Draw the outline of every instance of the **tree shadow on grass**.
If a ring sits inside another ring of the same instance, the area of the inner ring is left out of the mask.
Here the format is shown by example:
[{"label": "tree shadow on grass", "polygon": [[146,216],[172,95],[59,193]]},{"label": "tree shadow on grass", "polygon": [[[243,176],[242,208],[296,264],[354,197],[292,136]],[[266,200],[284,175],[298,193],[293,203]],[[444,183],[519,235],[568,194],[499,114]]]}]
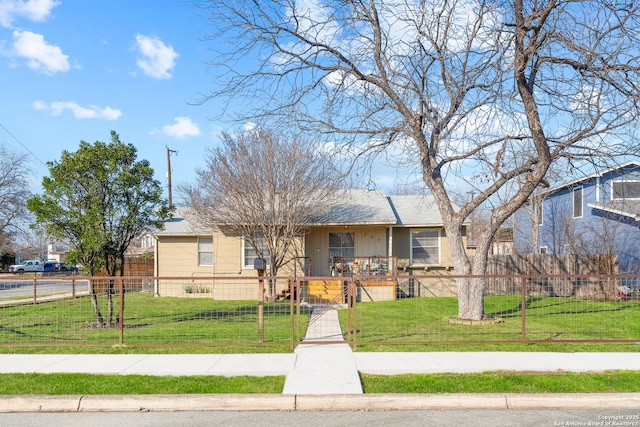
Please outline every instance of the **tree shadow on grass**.
[{"label": "tree shadow on grass", "polygon": [[[559,297],[553,298],[541,296],[528,296],[526,302],[527,316],[552,316],[572,314],[583,314],[596,313],[617,312],[636,308],[640,308],[640,305],[621,302],[616,306],[610,305],[615,301],[609,301],[603,302],[588,300],[577,300],[574,298],[567,298]],[[513,308],[489,313],[486,314],[490,316],[506,318],[515,317],[520,317],[522,312],[522,305],[521,303]],[[555,311],[541,312],[541,310],[547,310],[553,308],[558,309],[565,306],[571,306],[570,310],[562,311]],[[583,307],[576,309],[576,303],[583,304]]]}]

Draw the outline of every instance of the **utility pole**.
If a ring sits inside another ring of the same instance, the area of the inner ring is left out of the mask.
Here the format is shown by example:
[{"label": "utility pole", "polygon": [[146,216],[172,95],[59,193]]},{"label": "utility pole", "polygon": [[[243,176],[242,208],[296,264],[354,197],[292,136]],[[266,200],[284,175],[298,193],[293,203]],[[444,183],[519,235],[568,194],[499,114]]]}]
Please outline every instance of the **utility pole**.
[{"label": "utility pole", "polygon": [[170,157],[172,153],[177,154],[177,150],[172,150],[167,146],[166,146],[167,168],[167,174],[168,196],[168,201],[169,207],[173,207],[172,198],[172,193],[171,172],[171,166]]}]

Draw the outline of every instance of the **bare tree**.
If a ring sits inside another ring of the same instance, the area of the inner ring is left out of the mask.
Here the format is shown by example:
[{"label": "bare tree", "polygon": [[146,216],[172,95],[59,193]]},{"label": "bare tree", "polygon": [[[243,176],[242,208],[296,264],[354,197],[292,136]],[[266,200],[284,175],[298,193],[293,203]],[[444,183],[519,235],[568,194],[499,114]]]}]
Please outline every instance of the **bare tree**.
[{"label": "bare tree", "polygon": [[27,231],[26,223],[27,217],[26,201],[31,195],[29,188],[29,180],[31,172],[28,166],[28,159],[26,155],[19,154],[11,152],[4,146],[0,144],[0,233],[3,237],[0,252],[3,253],[11,247],[10,242],[16,237],[16,233],[23,231]]},{"label": "bare tree", "polygon": [[[480,0],[314,1],[278,0],[263,2],[238,0],[233,2],[196,2],[212,17],[212,38],[219,48],[211,65],[218,85],[206,99],[224,97],[242,102],[241,120],[258,117],[289,125],[294,122],[305,131],[325,136],[359,157],[392,149],[411,154],[422,169],[422,179],[435,197],[448,238],[456,273],[484,275],[492,238],[502,223],[514,213],[540,185],[552,163],[567,166],[596,157],[638,153],[636,139],[610,137],[632,134],[638,115],[638,4],[609,1],[488,1]],[[484,280],[458,280],[459,318],[480,319],[484,316]],[[492,215],[490,223],[478,237],[477,256],[469,258],[461,234],[463,223],[476,208],[490,203]],[[457,209],[453,201],[462,186],[474,191],[475,197]]]},{"label": "bare tree", "polygon": [[276,276],[280,268],[292,260],[292,255],[301,255],[301,238],[311,222],[322,214],[328,201],[339,186],[339,177],[335,172],[328,156],[300,138],[288,138],[261,128],[256,128],[233,135],[222,133],[222,146],[207,153],[205,168],[198,170],[197,184],[184,189],[188,205],[192,207],[199,222],[211,229],[218,227],[226,233],[244,238],[246,243],[252,246],[259,257],[270,257],[270,275]]}]

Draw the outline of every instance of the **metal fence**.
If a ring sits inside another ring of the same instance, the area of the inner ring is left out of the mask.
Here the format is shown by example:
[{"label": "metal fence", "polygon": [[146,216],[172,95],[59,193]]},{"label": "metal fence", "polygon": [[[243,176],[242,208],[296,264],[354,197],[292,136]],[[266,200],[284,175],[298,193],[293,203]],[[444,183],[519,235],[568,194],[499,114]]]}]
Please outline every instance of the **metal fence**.
[{"label": "metal fence", "polygon": [[[352,298],[356,301],[354,315],[341,315],[342,323],[345,327],[350,319],[356,323],[352,328],[352,345],[369,344],[401,345],[418,343],[467,343],[622,342],[636,343],[640,341],[640,276],[622,275],[553,275],[458,276],[450,275],[424,275],[420,276],[397,276],[396,296],[373,303],[374,290],[380,286],[375,277],[362,277],[354,282]],[[457,280],[475,280],[475,286],[484,286],[484,318],[477,320],[459,320],[458,315]]]},{"label": "metal fence", "polygon": [[[337,309],[342,336],[354,347],[364,344],[397,345],[439,343],[578,342],[640,342],[640,276],[620,275],[536,275],[464,277],[451,275],[384,275],[341,277],[118,277],[48,276],[26,275],[0,277],[0,347],[64,347],[68,348],[120,346],[201,348],[214,347],[257,347],[290,349],[302,342],[308,326],[329,310]],[[477,280],[485,289],[483,303],[485,318],[474,321],[458,320],[457,280]]]},{"label": "metal fence", "polygon": [[217,346],[236,347],[254,346],[291,348],[299,335],[304,333],[309,310],[304,307],[295,308],[287,293],[269,298],[259,298],[262,287],[266,290],[272,285],[279,290],[285,290],[290,286],[288,278],[274,278],[270,280],[242,277],[86,277],[78,276],[44,277],[37,275],[0,277],[0,346],[25,347],[59,346],[72,347],[146,346],[183,347],[188,348]]}]

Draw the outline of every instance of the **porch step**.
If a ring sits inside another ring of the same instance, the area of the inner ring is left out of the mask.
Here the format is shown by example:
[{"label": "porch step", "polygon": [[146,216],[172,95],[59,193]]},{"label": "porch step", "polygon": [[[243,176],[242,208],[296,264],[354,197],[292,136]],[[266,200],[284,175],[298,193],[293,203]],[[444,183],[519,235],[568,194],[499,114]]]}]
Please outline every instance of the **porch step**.
[{"label": "porch step", "polygon": [[344,282],[341,280],[308,280],[309,296],[311,299],[327,301],[337,301],[342,299],[341,296],[344,295]]}]

